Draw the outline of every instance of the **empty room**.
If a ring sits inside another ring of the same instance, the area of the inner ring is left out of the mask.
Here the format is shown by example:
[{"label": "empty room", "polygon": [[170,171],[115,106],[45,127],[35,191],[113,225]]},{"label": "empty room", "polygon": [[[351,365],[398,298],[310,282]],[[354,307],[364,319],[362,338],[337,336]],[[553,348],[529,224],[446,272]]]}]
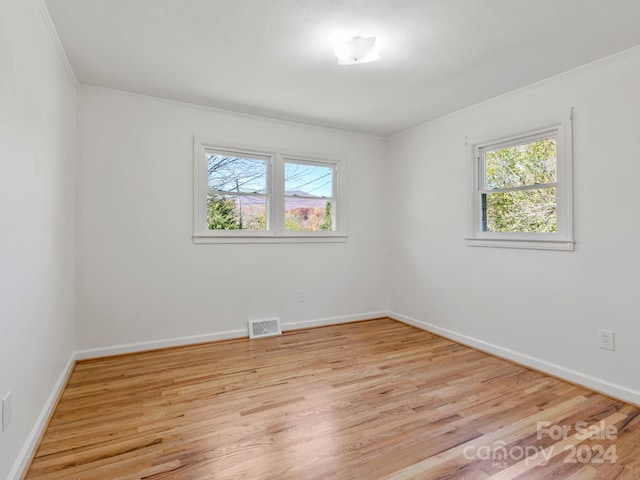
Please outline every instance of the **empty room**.
[{"label": "empty room", "polygon": [[0,4],[0,480],[441,479],[640,479],[640,255],[631,246],[640,233],[640,158],[635,142],[640,136],[640,1],[626,0],[3,0]]}]

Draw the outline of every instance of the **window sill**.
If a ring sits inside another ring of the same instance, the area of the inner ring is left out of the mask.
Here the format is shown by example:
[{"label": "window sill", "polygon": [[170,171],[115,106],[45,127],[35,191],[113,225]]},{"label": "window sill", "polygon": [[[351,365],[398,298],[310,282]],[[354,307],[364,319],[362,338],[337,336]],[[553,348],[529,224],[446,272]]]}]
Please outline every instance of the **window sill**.
[{"label": "window sill", "polygon": [[346,234],[313,235],[295,234],[287,234],[278,236],[271,234],[254,234],[250,235],[193,235],[193,242],[196,244],[261,244],[284,243],[345,243],[348,238]]},{"label": "window sill", "polygon": [[545,240],[523,239],[507,239],[485,238],[465,238],[467,246],[474,247],[514,248],[519,249],[555,250],[558,251],[574,251],[575,242],[570,240]]}]

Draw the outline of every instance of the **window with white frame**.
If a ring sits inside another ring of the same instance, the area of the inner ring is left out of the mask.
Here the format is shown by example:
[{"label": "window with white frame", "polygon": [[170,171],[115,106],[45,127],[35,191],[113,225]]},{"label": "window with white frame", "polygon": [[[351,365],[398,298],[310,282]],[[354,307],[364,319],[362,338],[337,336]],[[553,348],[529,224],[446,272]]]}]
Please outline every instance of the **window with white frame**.
[{"label": "window with white frame", "polygon": [[342,241],[346,238],[344,226],[343,203],[340,197],[341,181],[341,162],[288,155],[268,150],[221,147],[202,143],[194,138],[194,239],[195,243],[275,241]]},{"label": "window with white frame", "polygon": [[336,164],[306,161],[294,158],[284,157],[284,214],[285,218],[284,227],[286,231],[305,231],[312,232],[323,231],[330,232],[335,231],[336,223],[335,219],[336,209]]},{"label": "window with white frame", "polygon": [[207,179],[208,187],[206,203],[207,210],[206,215],[207,230],[240,231],[264,231],[268,230],[270,190],[269,184],[271,156],[244,152],[225,151],[218,149],[213,149],[205,152],[207,167]]},{"label": "window with white frame", "polygon": [[477,143],[473,146],[474,167],[473,228],[472,236],[467,239],[470,246],[481,246],[567,250],[573,250],[572,213],[572,173],[571,118],[546,128],[527,131],[501,138]]}]

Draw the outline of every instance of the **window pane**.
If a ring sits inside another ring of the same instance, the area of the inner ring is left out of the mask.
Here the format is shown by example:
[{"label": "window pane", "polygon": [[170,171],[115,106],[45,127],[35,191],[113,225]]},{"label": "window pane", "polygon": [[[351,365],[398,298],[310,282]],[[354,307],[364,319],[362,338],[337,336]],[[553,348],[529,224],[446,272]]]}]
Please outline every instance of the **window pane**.
[{"label": "window pane", "polygon": [[554,137],[525,144],[512,146],[485,152],[486,189],[506,188],[556,182],[556,142]]},{"label": "window pane", "polygon": [[486,194],[482,195],[483,221],[483,231],[492,232],[540,232],[549,233],[556,232],[557,225],[556,210],[556,191],[555,187]]},{"label": "window pane", "polygon": [[320,166],[292,163],[287,162],[284,164],[285,176],[285,195],[291,195],[304,196],[331,197],[333,190],[332,186],[333,182],[333,168],[326,166]]},{"label": "window pane", "polygon": [[267,162],[263,160],[214,154],[207,154],[208,170],[208,189],[226,192],[266,193],[267,167]]},{"label": "window pane", "polygon": [[334,202],[330,200],[299,197],[294,198],[288,197],[285,200],[285,229],[289,231],[331,231],[335,230],[333,218],[335,213]]},{"label": "window pane", "polygon": [[266,218],[266,197],[260,196],[216,195],[209,195],[207,205],[207,224],[209,230],[245,230],[262,231],[266,230],[267,223]]}]

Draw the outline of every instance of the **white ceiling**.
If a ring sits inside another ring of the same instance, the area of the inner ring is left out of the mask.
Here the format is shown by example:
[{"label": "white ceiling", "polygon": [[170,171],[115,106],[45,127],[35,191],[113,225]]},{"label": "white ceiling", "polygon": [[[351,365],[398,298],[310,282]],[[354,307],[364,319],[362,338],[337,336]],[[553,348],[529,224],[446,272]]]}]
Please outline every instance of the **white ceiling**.
[{"label": "white ceiling", "polygon": [[[268,117],[385,136],[640,44],[640,0],[46,0],[46,5],[79,83],[138,93]],[[340,67],[332,53],[331,43],[343,37],[378,35],[380,62]]]}]

